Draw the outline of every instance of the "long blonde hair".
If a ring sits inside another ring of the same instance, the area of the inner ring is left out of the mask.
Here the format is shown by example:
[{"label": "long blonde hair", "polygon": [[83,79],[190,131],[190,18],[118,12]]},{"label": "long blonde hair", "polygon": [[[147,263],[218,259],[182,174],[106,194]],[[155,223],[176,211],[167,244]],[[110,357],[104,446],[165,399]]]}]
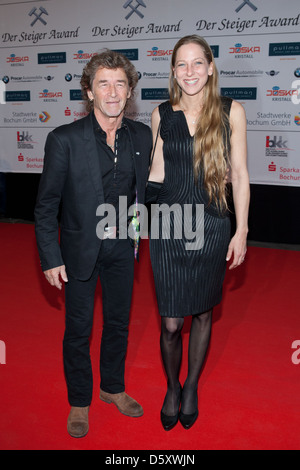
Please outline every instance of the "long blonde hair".
[{"label": "long blonde hair", "polygon": [[172,105],[178,105],[182,94],[181,88],[178,85],[173,72],[175,66],[177,51],[183,45],[194,43],[201,47],[209,64],[213,63],[213,74],[208,76],[208,80],[203,90],[203,107],[198,121],[194,138],[194,174],[197,182],[201,169],[203,172],[203,178],[204,186],[207,191],[209,199],[209,203],[214,202],[220,210],[227,208],[227,199],[225,178],[229,160],[228,138],[227,133],[228,127],[228,118],[224,111],[223,106],[219,92],[218,75],[212,51],[206,40],[197,35],[190,35],[182,38],[178,41],[173,50],[171,65],[171,71],[169,81],[169,91],[170,101]]}]

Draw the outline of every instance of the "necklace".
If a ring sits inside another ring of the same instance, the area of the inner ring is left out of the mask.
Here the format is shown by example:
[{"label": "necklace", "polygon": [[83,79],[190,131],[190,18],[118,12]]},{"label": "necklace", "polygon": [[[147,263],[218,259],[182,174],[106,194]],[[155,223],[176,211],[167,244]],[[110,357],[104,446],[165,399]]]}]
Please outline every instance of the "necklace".
[{"label": "necklace", "polygon": [[114,151],[114,146],[116,145],[113,144],[111,145],[107,143],[107,146],[111,148],[112,151]]},{"label": "necklace", "polygon": [[[192,118],[194,117],[191,117],[192,121],[191,122],[193,125],[197,123],[199,117],[199,113],[197,113],[196,117]],[[188,119],[189,115],[186,110],[183,109],[179,103],[179,107]],[[200,110],[202,107],[201,105]]]},{"label": "necklace", "polygon": [[[195,119],[190,122],[193,124],[195,124],[197,121],[198,117],[195,117],[197,118],[193,118]],[[184,111],[184,113],[188,118],[188,116]]]},{"label": "necklace", "polygon": [[[198,120],[198,116],[197,116],[193,118],[192,116],[191,120],[192,119],[191,123],[194,125],[197,121]],[[188,120],[189,116],[190,117],[188,113],[184,110],[181,108],[182,111]]]}]

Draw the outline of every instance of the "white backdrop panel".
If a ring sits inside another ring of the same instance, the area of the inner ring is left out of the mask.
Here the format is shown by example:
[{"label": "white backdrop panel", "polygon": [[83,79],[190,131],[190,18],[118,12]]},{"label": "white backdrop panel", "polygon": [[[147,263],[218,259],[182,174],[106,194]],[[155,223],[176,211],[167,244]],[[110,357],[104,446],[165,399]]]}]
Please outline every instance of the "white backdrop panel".
[{"label": "white backdrop panel", "polygon": [[219,72],[221,93],[232,97],[242,103],[246,110],[248,130],[248,156],[251,183],[300,186],[299,146],[300,100],[298,93],[300,86],[300,5],[298,0],[222,0],[201,1],[197,0],[114,0],[53,0],[27,1],[5,0],[0,3],[0,71],[0,172],[42,172],[44,143],[49,130],[86,115],[80,93],[80,79],[83,67],[93,54],[106,47],[123,51],[133,62],[140,75],[135,101],[127,111],[127,116],[150,124],[151,112],[156,105],[168,98],[167,91],[171,52],[177,40],[187,34],[198,34],[204,36],[212,47]]}]

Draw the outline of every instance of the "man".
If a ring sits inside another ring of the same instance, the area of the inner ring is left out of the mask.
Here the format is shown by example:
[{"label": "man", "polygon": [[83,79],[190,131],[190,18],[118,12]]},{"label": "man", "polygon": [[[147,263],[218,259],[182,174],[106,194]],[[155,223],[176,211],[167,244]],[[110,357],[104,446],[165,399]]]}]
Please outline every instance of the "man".
[{"label": "man", "polygon": [[[100,361],[100,399],[107,403],[114,403],[122,414],[134,417],[142,416],[143,408],[125,393],[124,372],[128,333],[129,315],[133,282],[134,250],[132,240],[125,234],[131,219],[122,224],[116,223],[112,226],[106,226],[100,237],[97,228],[100,219],[96,214],[98,207],[108,203],[116,209],[117,220],[124,220],[124,214],[119,213],[119,196],[126,196],[128,209],[136,200],[143,205],[152,141],[151,132],[147,125],[124,118],[125,105],[132,96],[138,80],[136,70],[129,60],[121,54],[108,50],[94,56],[84,69],[81,81],[83,96],[87,101],[89,113],[86,117],[70,124],[58,127],[48,135],[45,147],[44,169],[41,178],[35,211],[36,237],[42,268],[49,283],[61,290],[63,281],[65,286],[66,325],[63,343],[63,355],[69,402],[71,406],[67,427],[69,434],[74,437],[82,437],[88,433],[88,413],[92,398],[92,375],[89,346],[89,339],[92,327],[95,290],[99,276],[102,286],[103,320]],[[60,245],[58,241],[58,214],[61,207]]]}]

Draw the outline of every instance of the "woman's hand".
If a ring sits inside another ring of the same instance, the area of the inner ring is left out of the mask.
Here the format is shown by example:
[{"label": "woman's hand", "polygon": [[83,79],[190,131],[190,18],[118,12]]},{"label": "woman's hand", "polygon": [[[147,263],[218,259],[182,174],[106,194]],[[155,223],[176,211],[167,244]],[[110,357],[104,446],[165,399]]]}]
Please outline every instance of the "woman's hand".
[{"label": "woman's hand", "polygon": [[232,258],[232,262],[229,268],[230,270],[233,269],[242,264],[245,258],[247,250],[247,246],[246,242],[247,238],[247,234],[240,233],[236,232],[236,233],[231,240],[230,244],[229,245],[226,257],[226,261],[230,261]]}]

